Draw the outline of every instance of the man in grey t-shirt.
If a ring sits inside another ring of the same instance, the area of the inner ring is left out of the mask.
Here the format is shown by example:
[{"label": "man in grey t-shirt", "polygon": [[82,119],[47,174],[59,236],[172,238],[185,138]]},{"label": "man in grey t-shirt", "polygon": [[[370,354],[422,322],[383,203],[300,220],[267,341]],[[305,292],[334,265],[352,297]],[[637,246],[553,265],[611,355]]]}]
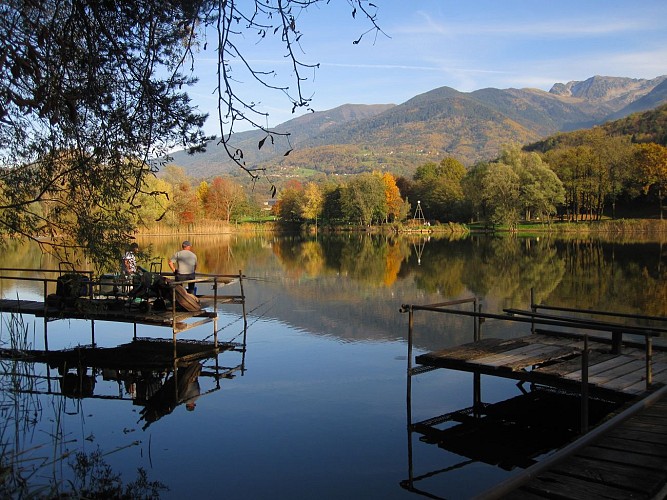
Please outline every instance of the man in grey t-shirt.
[{"label": "man in grey t-shirt", "polygon": [[[197,264],[197,256],[191,250],[192,245],[190,241],[187,240],[182,243],[182,250],[178,251],[170,258],[168,263],[175,276],[176,281],[185,281],[195,279],[195,275]],[[189,283],[187,287],[187,291],[192,294],[195,292],[195,283]]]}]

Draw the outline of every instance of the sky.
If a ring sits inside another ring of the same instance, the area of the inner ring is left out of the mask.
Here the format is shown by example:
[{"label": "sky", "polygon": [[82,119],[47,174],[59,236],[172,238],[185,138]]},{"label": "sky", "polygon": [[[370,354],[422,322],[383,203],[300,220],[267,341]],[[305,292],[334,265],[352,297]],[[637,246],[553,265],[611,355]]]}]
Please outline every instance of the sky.
[{"label": "sky", "polygon": [[[554,84],[585,80],[596,75],[650,79],[667,74],[667,1],[660,0],[372,0],[377,6],[377,21],[383,33],[367,33],[357,45],[352,43],[371,26],[358,12],[355,19],[347,0],[331,0],[328,4],[324,1],[302,13],[295,20],[302,34],[298,55],[303,62],[321,66],[302,72],[307,79],[302,84],[305,96],[311,99],[312,110],[322,111],[346,104],[400,104],[419,94],[445,86],[464,92],[487,88],[536,88],[548,91]],[[268,36],[258,43],[255,34],[246,32],[237,40],[248,61],[260,70],[276,70],[271,82],[277,86],[289,85],[294,90],[293,73],[284,56],[286,50],[277,37]],[[269,116],[257,117],[264,126],[273,127],[306,112],[302,109],[293,115],[291,104],[283,92],[261,87],[239,69],[235,74],[235,90]],[[201,81],[188,93],[201,111],[211,114],[204,130],[219,135],[216,89],[216,60],[210,47],[196,55],[195,74]]]}]

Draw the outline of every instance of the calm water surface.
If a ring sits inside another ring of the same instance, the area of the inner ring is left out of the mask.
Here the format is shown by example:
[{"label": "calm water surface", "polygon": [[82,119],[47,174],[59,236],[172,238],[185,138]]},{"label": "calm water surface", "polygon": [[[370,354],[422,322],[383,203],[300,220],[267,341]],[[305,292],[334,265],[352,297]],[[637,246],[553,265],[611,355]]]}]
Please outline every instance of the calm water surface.
[{"label": "calm water surface", "polygon": [[[407,315],[399,313],[401,304],[426,304],[473,296],[481,298],[485,312],[501,312],[504,307],[529,308],[531,287],[538,303],[667,316],[667,248],[659,242],[631,242],[475,237],[452,241],[430,238],[383,238],[357,234],[315,239],[267,235],[254,236],[190,236],[203,273],[243,273],[248,317],[245,357],[233,351],[220,354],[219,365],[243,368],[217,384],[212,377],[199,376],[200,394],[194,412],[182,404],[147,426],[138,403],[125,385],[96,373],[93,397],[75,398],[43,393],[59,391],[58,373],[38,363],[20,368],[39,376],[32,395],[12,392],[13,377],[2,377],[4,432],[2,440],[39,458],[52,457],[30,480],[31,484],[74,478],[68,459],[57,458],[71,451],[102,452],[105,463],[126,482],[133,481],[140,466],[151,480],[166,484],[162,498],[393,498],[402,499],[420,496],[400,487],[410,472],[422,478],[418,489],[440,498],[469,498],[516,472],[475,461],[407,435],[408,408],[413,422],[472,405],[472,375],[444,370],[413,377],[411,406],[406,403]],[[472,326],[464,317],[416,316],[415,354],[472,340]],[[77,320],[62,320],[48,323],[49,350],[91,343],[91,323]],[[133,325],[95,322],[96,345],[109,348],[132,340]],[[221,307],[220,339],[238,341],[244,337],[239,305]],[[486,402],[501,401],[521,393],[513,382],[482,377],[482,399]],[[6,267],[58,267],[32,246],[13,250]],[[180,243],[176,238],[143,238],[139,243],[164,263]],[[41,298],[41,286],[3,280],[2,297]],[[482,336],[517,336],[527,332],[504,322],[485,322]],[[30,348],[43,349],[43,320],[25,316]],[[138,327],[138,336],[170,338],[169,329]],[[198,340],[211,335],[209,324],[179,336]],[[0,339],[9,348],[5,314]],[[3,359],[5,371],[18,366]],[[207,361],[204,372],[215,369],[212,360]]]}]

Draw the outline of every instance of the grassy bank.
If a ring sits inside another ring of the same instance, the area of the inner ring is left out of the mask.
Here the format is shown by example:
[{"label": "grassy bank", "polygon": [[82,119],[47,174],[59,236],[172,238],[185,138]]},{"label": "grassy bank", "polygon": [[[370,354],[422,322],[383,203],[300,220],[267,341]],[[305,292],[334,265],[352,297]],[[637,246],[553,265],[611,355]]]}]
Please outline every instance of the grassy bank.
[{"label": "grassy bank", "polygon": [[[377,233],[424,233],[447,234],[465,234],[471,232],[511,232],[521,234],[536,234],[575,235],[579,236],[598,235],[667,235],[667,220],[649,219],[607,219],[598,221],[536,223],[521,223],[515,228],[504,226],[491,227],[482,223],[463,224],[447,223],[426,225],[404,224],[387,224],[376,226],[356,226],[352,225],[340,226],[318,225],[317,232],[355,232],[359,231]],[[225,223],[221,221],[207,221],[175,227],[164,225],[140,228],[138,234],[147,236],[152,235],[181,235],[245,233],[300,231],[313,234],[316,229],[314,224],[283,224],[274,220]]]}]

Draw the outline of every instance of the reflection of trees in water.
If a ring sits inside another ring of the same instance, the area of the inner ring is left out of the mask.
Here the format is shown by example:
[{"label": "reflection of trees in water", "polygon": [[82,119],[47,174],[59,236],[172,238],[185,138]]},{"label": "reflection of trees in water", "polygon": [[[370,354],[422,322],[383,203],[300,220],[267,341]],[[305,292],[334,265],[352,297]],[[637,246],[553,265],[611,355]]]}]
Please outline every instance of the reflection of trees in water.
[{"label": "reflection of trees in water", "polygon": [[[474,235],[458,240],[429,235],[385,235],[352,232],[343,234],[329,234],[313,237],[268,233],[251,235],[231,234],[192,237],[200,260],[200,271],[233,274],[241,270],[250,276],[338,280],[337,294],[342,297],[344,287],[351,296],[362,287],[396,287],[395,293],[405,294],[405,290],[416,290],[445,299],[475,294],[488,302],[488,307],[526,306],[531,288],[535,291],[537,301],[559,305],[659,315],[667,314],[666,267],[667,253],[663,242],[633,242],[626,236],[621,242],[587,236],[560,236],[542,235],[538,238],[520,238],[510,235],[498,236]],[[6,267],[58,268],[56,258],[42,255],[37,244],[19,245],[9,241],[5,257]],[[151,247],[152,255],[166,260],[179,247],[183,236],[140,238],[141,249]],[[11,293],[12,282],[4,280],[2,293]]]},{"label": "reflection of trees in water", "polygon": [[583,304],[592,309],[607,310],[662,316],[667,316],[667,269],[663,262],[665,258],[661,245],[657,243],[647,243],[639,244],[602,242],[598,240],[583,239],[579,240],[558,241],[556,245],[566,264],[566,271],[558,295],[562,305],[574,307]]},{"label": "reflection of trees in water", "polygon": [[468,241],[430,240],[424,245],[419,264],[415,258],[411,261],[410,269],[415,275],[415,284],[422,289],[430,293],[437,293],[444,297],[457,297],[468,293],[463,283],[463,275],[468,257],[466,250],[470,245]]},{"label": "reflection of trees in water", "polygon": [[275,251],[288,276],[295,278],[304,274],[310,278],[339,275],[373,286],[390,285],[395,281],[401,268],[401,264],[411,252],[408,241],[363,233],[352,233],[343,235],[329,235],[313,240],[281,239],[274,244]]},{"label": "reflection of trees in water", "polygon": [[463,280],[474,295],[485,297],[490,296],[495,297],[498,307],[525,306],[531,287],[535,290],[537,300],[541,301],[549,296],[562,280],[565,269],[564,263],[549,239],[545,238],[534,239],[530,238],[522,239],[509,235],[505,237],[481,238],[472,247],[472,256],[468,260]]},{"label": "reflection of trees in water", "polygon": [[491,297],[503,307],[525,303],[531,287],[535,289],[540,299],[549,295],[558,285],[563,275],[565,267],[555,248],[545,239],[519,239],[515,237],[485,237],[472,237],[463,241],[431,241],[426,246],[419,266],[411,266],[412,271],[417,275],[416,284],[429,292],[438,292],[444,297],[458,297],[468,294],[483,298]]}]

